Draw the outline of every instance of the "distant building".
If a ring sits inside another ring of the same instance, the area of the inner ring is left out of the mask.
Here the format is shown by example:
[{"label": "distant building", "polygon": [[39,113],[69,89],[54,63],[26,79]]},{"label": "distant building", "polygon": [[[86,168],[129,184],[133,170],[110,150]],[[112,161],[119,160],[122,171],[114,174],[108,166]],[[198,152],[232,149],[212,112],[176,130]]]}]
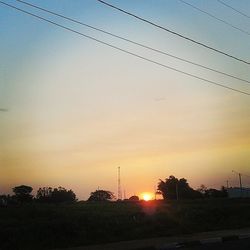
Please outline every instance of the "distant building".
[{"label": "distant building", "polygon": [[250,198],[250,188],[242,188],[242,189],[238,187],[232,187],[227,189],[229,199],[230,198]]}]

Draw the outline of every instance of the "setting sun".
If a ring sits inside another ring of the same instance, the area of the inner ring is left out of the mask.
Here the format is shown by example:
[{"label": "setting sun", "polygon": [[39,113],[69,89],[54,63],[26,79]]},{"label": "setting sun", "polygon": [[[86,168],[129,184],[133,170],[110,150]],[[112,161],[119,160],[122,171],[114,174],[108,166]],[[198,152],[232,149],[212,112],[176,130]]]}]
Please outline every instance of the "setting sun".
[{"label": "setting sun", "polygon": [[146,201],[152,200],[153,196],[151,193],[142,193],[142,195],[141,195],[143,200]]}]

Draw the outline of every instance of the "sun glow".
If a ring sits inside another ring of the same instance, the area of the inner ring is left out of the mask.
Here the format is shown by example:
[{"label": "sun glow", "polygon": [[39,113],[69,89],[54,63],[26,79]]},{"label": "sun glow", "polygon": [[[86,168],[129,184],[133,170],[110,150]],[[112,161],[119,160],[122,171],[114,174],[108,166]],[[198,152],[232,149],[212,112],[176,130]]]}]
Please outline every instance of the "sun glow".
[{"label": "sun glow", "polygon": [[144,201],[148,201],[153,199],[153,195],[150,193],[142,193],[142,195],[141,196]]}]

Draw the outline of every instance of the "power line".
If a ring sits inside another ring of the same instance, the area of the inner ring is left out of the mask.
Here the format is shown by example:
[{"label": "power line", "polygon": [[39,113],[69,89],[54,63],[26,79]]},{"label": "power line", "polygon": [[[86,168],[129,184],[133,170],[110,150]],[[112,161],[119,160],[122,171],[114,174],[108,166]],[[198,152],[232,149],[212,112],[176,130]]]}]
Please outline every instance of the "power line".
[{"label": "power line", "polygon": [[230,74],[214,69],[210,67],[205,66],[176,56],[172,54],[167,53],[161,50],[153,48],[144,44],[136,42],[127,38],[122,37],[115,34],[93,26],[79,21],[75,19],[67,17],[68,16],[62,15],[57,13],[41,7],[21,0],[15,0],[24,4],[43,11],[54,15],[70,21],[81,25],[92,29],[103,33],[122,40],[136,45],[150,50],[159,53],[176,59],[202,68],[221,74],[232,78],[238,80],[248,83],[250,83],[250,81],[246,80]]},{"label": "power line", "polygon": [[218,2],[227,7],[244,16],[248,18],[250,18],[250,16],[242,12],[237,9],[226,3],[221,0],[217,0]]},{"label": "power line", "polygon": [[250,32],[249,32],[234,25],[220,18],[219,18],[212,14],[199,8],[196,6],[183,0],[178,0],[181,2],[197,10],[202,13],[207,15],[212,18],[225,24],[228,26],[237,30],[248,35],[250,35]]},{"label": "power line", "polygon": [[168,32],[172,34],[194,43],[211,50],[215,52],[219,53],[223,55],[246,64],[250,65],[250,62],[247,61],[232,55],[215,48],[193,39],[183,35],[177,32],[164,27],[146,19],[132,13],[124,10],[120,8],[106,2],[102,0],[97,0],[97,1],[110,7],[119,11],[135,18],[151,25],[158,28]]},{"label": "power line", "polygon": [[50,20],[27,11],[4,2],[0,1],[0,3],[18,11],[19,11],[34,17],[49,23],[61,28],[79,35],[105,45],[111,48],[121,51],[125,53],[133,56],[140,59],[150,62],[154,64],[171,70],[202,81],[224,88],[243,94],[250,96],[250,93],[246,92],[236,89],[230,87],[210,80],[200,77],[184,71],[180,70],[176,68],[172,67],[166,65],[153,60],[147,58],[137,54],[123,49],[114,45],[110,44],[98,39],[75,30],[62,25]]}]

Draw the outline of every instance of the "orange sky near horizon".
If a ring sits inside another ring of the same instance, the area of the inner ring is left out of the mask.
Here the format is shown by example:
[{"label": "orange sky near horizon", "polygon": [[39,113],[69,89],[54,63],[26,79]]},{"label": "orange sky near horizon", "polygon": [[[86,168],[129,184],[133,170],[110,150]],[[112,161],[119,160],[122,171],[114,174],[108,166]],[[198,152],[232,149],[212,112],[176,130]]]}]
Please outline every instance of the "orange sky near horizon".
[{"label": "orange sky near horizon", "polygon": [[[250,175],[250,97],[226,90],[151,64],[75,36],[36,22],[21,15],[12,20],[14,28],[23,31],[28,42],[6,26],[4,47],[9,53],[4,54],[0,90],[1,98],[0,107],[8,108],[9,112],[0,112],[0,193],[9,193],[14,186],[23,184],[32,186],[35,190],[42,186],[63,187],[74,190],[79,199],[87,199],[90,193],[98,188],[113,191],[117,196],[117,167],[121,166],[121,186],[127,197],[148,192],[153,193],[159,179],[164,179],[171,175],[187,179],[192,188],[198,188],[202,183],[209,187],[220,188],[228,179],[231,186],[238,186],[238,177],[232,170]],[[250,79],[249,67],[210,53],[194,46],[121,16],[113,16],[111,12],[95,6],[93,2],[87,0],[82,7],[89,7],[91,11],[85,16],[72,7],[71,14],[78,13],[79,17],[93,22],[114,32],[121,32],[140,41],[145,41],[155,47],[246,79]],[[209,23],[200,16],[194,17],[192,12],[186,12],[180,17],[181,6],[176,3],[161,2],[149,8],[150,0],[146,5],[145,13],[165,24],[174,24],[176,29],[185,32],[188,27],[190,33],[202,39],[207,39],[216,47],[225,47],[244,57],[250,46],[246,39],[222,29],[217,32],[226,32],[224,36],[218,36],[214,28],[216,23]],[[116,43],[122,47],[169,65],[223,84],[250,92],[250,85],[203,70],[121,42]],[[26,46],[24,50],[10,50],[18,41]],[[139,2],[128,1],[123,3],[133,9],[140,6]],[[250,186],[250,178],[243,177],[243,186]],[[42,37],[38,38],[34,35],[37,29],[41,31]],[[165,10],[169,15],[161,12],[161,3],[165,6]],[[109,38],[97,35],[109,42],[114,42]],[[207,30],[202,28],[206,24]]]}]

